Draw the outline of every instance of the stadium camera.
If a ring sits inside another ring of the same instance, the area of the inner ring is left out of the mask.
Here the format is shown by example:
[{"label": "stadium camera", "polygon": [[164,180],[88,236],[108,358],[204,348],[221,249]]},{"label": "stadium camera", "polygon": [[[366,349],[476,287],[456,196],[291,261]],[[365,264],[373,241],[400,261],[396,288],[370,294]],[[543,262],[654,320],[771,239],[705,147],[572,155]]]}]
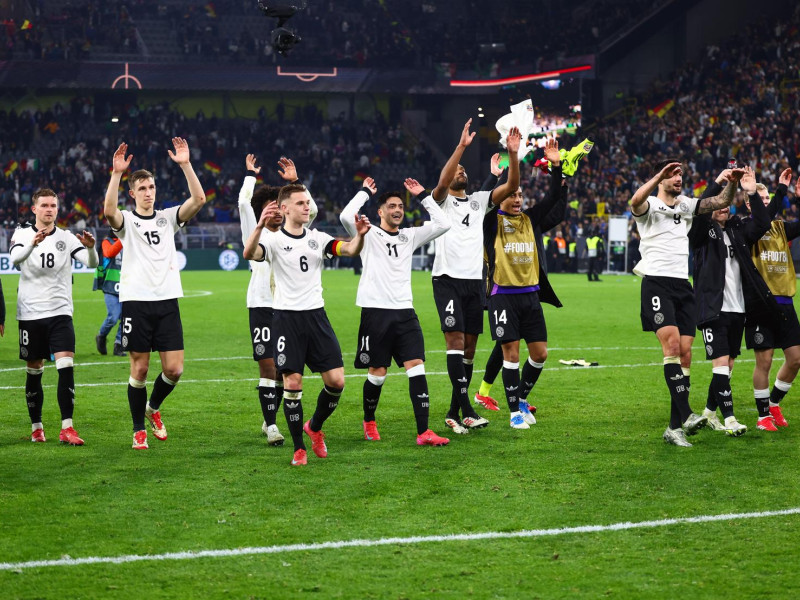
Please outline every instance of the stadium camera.
[{"label": "stadium camera", "polygon": [[271,46],[275,51],[285,57],[295,45],[301,41],[301,37],[292,30],[284,27],[286,23],[296,12],[305,8],[307,3],[306,0],[285,1],[282,3],[269,0],[258,0],[258,6],[265,16],[278,19],[278,27],[271,31]]}]

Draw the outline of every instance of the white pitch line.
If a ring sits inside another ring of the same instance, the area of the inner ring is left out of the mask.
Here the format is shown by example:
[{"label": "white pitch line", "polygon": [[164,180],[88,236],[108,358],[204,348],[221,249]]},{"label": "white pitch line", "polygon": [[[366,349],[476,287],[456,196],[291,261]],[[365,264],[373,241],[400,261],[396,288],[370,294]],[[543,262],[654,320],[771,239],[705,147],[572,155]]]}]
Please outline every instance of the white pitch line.
[{"label": "white pitch line", "polygon": [[503,532],[486,532],[482,533],[359,539],[324,542],[213,550],[175,552],[151,555],[125,555],[104,557],[66,558],[58,559],[0,563],[0,571],[17,571],[34,568],[61,567],[100,564],[120,564],[145,561],[190,560],[201,558],[220,558],[242,556],[279,554],[302,551],[312,551],[360,547],[371,547],[442,542],[455,542],[498,539],[536,538],[572,534],[594,533],[663,527],[674,525],[740,520],[800,514],[800,507],[781,510],[743,513],[734,513],[633,522],[622,522],[605,525],[588,525],[571,527]]}]

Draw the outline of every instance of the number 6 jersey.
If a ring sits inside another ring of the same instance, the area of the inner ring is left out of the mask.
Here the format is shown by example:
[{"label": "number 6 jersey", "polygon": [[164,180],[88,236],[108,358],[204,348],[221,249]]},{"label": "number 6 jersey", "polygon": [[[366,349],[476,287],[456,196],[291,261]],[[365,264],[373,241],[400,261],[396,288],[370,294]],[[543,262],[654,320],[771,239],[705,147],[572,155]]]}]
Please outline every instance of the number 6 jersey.
[{"label": "number 6 jersey", "polygon": [[134,211],[122,210],[123,226],[118,230],[113,229],[122,241],[124,250],[120,278],[120,302],[133,301],[155,301],[179,298],[183,297],[177,254],[175,246],[174,235],[185,223],[178,220],[179,205],[163,210],[156,210],[151,216],[143,216]]}]

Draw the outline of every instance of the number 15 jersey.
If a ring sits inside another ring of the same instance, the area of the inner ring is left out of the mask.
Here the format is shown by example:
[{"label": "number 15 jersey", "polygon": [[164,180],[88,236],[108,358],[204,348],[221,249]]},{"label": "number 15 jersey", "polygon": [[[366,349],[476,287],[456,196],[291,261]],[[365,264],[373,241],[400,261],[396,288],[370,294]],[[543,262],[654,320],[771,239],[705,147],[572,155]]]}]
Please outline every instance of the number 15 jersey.
[{"label": "number 15 jersey", "polygon": [[163,210],[156,210],[151,216],[143,216],[134,211],[122,210],[123,224],[119,230],[114,230],[122,241],[124,250],[120,278],[120,302],[133,301],[155,301],[182,298],[183,294],[174,236],[178,229],[186,225],[178,220],[179,205]]}]

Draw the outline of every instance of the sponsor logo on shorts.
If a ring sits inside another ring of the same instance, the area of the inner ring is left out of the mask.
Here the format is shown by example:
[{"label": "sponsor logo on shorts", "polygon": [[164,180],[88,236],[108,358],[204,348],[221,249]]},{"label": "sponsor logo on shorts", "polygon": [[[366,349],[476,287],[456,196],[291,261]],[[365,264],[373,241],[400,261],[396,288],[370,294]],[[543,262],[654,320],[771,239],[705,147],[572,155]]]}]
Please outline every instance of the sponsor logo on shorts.
[{"label": "sponsor logo on shorts", "polygon": [[276,361],[279,366],[283,366],[286,362],[286,358],[285,354],[279,354]]},{"label": "sponsor logo on shorts", "polygon": [[664,316],[662,313],[658,312],[654,314],[654,322],[659,325],[663,323],[664,321]]},{"label": "sponsor logo on shorts", "polygon": [[497,337],[503,337],[505,332],[504,333],[504,329],[502,326],[498,326],[495,331]]},{"label": "sponsor logo on shorts", "polygon": [[313,250],[317,250],[319,246],[318,245],[317,241],[313,239],[308,239],[308,244],[309,248]]},{"label": "sponsor logo on shorts", "polygon": [[123,335],[121,339],[121,344],[123,348],[127,348],[128,344],[128,340],[127,336]]},{"label": "sponsor logo on shorts", "polygon": [[260,343],[256,345],[255,350],[256,354],[260,356],[264,354],[265,352],[265,347],[264,345]]},{"label": "sponsor logo on shorts", "polygon": [[706,348],[706,352],[708,355],[712,355],[713,353],[713,347],[709,344],[707,344],[705,348]]},{"label": "sponsor logo on shorts", "polygon": [[370,359],[370,357],[368,353],[360,353],[359,355],[359,359],[360,363],[365,364],[369,363]]},{"label": "sponsor logo on shorts", "polygon": [[55,246],[58,251],[63,251],[66,249],[66,245],[65,242],[60,240],[61,241],[56,242]]},{"label": "sponsor logo on shorts", "polygon": [[757,344],[762,344],[764,341],[764,335],[761,333],[756,333],[754,336],[754,342]]},{"label": "sponsor logo on shorts", "polygon": [[470,208],[473,210],[479,210],[480,206],[479,202],[476,200],[471,200],[470,203]]},{"label": "sponsor logo on shorts", "polygon": [[455,316],[449,315],[445,318],[445,324],[447,327],[451,327],[455,326],[456,322]]}]

